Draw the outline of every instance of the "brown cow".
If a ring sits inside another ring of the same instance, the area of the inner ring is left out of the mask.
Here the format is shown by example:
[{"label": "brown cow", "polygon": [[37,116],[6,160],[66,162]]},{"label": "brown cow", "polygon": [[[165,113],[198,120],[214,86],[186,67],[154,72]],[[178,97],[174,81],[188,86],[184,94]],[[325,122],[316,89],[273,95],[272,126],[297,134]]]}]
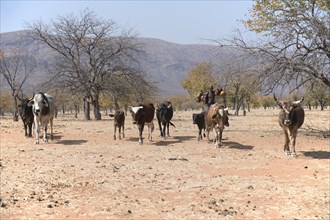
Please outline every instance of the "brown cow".
[{"label": "brown cow", "polygon": [[153,129],[153,121],[155,112],[155,108],[153,104],[151,103],[147,103],[149,104],[141,104],[135,107],[131,107],[130,111],[132,115],[133,123],[137,124],[138,125],[139,135],[139,144],[141,145],[143,142],[142,134],[144,127],[145,123],[147,123],[148,127],[148,139],[150,140],[152,139],[151,134],[151,133]]},{"label": "brown cow", "polygon": [[277,105],[281,108],[281,110],[279,114],[279,124],[283,129],[285,134],[285,138],[284,151],[287,155],[291,155],[292,157],[296,157],[295,145],[297,133],[299,128],[301,127],[304,122],[304,115],[305,117],[304,111],[300,104],[303,101],[304,97],[300,100],[292,102],[290,101],[286,102],[278,101],[274,93],[274,101],[275,99]]},{"label": "brown cow", "polygon": [[205,118],[206,135],[208,140],[210,141],[209,137],[209,133],[212,128],[214,131],[215,137],[213,141],[215,144],[217,149],[221,147],[222,133],[224,129],[224,125],[229,126],[228,121],[228,117],[227,113],[228,109],[223,107],[225,106],[216,103],[212,105],[211,104],[209,111],[206,113]]},{"label": "brown cow", "polygon": [[[125,138],[124,129],[125,120],[125,116],[124,111],[117,110],[116,109],[115,114],[109,114],[110,117],[114,117],[114,135],[113,137],[115,141],[116,139],[116,131],[118,127],[118,132],[119,140],[121,140],[121,132],[124,139]],[[122,128],[122,133],[121,131]]]}]

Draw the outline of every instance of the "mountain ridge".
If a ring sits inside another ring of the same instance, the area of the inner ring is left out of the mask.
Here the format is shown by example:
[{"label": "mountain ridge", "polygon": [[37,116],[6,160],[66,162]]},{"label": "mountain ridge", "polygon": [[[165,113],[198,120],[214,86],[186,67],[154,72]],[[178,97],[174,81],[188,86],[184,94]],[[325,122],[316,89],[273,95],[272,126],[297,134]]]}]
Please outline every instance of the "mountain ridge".
[{"label": "mountain ridge", "polygon": [[[143,47],[145,55],[138,58],[140,64],[147,75],[152,81],[156,82],[162,96],[167,96],[188,94],[182,87],[180,83],[187,75],[190,69],[202,62],[217,63],[227,55],[223,54],[220,54],[218,46],[203,44],[180,44],[166,41],[161,39],[153,38],[136,37],[136,42],[145,46]],[[36,75],[42,75],[44,70],[39,66],[44,64],[54,57],[54,53],[45,46],[41,46],[31,38],[28,35],[30,30],[23,30],[12,32],[0,33],[1,50],[6,50],[17,47],[20,45],[29,51],[34,51],[39,64]]]}]

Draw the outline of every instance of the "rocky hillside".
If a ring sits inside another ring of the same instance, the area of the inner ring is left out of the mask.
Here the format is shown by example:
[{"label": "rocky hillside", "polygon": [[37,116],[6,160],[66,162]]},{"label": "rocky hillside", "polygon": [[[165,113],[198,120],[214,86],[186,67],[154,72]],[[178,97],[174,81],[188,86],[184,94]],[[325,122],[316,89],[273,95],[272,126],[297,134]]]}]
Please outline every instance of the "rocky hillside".
[{"label": "rocky hillside", "polygon": [[[141,38],[136,39],[144,45],[145,56],[141,56],[139,59],[145,72],[151,80],[157,82],[159,87],[161,96],[169,96],[179,94],[186,94],[186,91],[181,87],[180,83],[184,78],[192,67],[201,62],[209,62],[214,63],[218,62],[224,58],[225,54],[220,55],[218,47],[210,45],[185,45],[167,42],[159,39]],[[37,57],[38,63],[38,71],[36,75],[39,76],[45,74],[45,67],[50,63],[53,58],[53,54],[47,47],[41,47],[28,36],[28,31],[17,31],[19,32],[2,33],[0,34],[1,40],[1,50],[17,47],[20,45],[33,53]],[[32,86],[37,83],[39,77],[35,78],[28,83]]]}]

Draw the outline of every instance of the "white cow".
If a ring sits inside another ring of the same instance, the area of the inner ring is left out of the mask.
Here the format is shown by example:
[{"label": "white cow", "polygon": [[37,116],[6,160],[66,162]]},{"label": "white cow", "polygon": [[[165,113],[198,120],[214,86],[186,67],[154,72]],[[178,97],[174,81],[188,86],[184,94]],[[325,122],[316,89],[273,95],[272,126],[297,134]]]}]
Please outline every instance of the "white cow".
[{"label": "white cow", "polygon": [[43,126],[43,130],[44,132],[43,136],[43,140],[48,143],[47,132],[47,127],[49,122],[50,124],[51,133],[50,134],[52,140],[53,138],[53,121],[55,110],[55,103],[53,97],[47,94],[41,93],[42,92],[39,93],[34,95],[33,99],[28,103],[28,106],[32,106],[34,116],[34,120],[36,131],[36,137],[35,144],[39,144],[39,138],[40,126]]}]

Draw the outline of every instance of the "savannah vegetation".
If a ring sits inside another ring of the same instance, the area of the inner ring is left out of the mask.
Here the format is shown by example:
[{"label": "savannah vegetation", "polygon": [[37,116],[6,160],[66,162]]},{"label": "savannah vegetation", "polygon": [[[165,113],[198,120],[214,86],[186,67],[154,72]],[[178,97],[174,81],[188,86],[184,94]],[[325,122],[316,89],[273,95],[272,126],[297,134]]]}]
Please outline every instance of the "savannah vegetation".
[{"label": "savannah vegetation", "polygon": [[[239,115],[239,110],[248,111],[254,108],[265,108],[274,107],[272,93],[280,91],[285,98],[296,99],[302,96],[306,97],[304,103],[309,109],[316,108],[323,110],[330,104],[330,31],[330,5],[328,0],[299,0],[267,1],[255,0],[254,6],[249,11],[250,17],[242,21],[248,29],[259,34],[260,38],[256,41],[245,39],[239,29],[232,38],[214,40],[219,46],[219,53],[224,48],[230,47],[234,50],[228,62],[221,65],[217,65],[209,63],[200,63],[190,69],[181,85],[190,94],[159,98],[156,84],[148,80],[136,57],[144,52],[143,45],[136,44],[134,30],[120,29],[113,20],[105,20],[97,16],[94,12],[87,9],[77,16],[73,15],[61,16],[47,24],[42,21],[31,21],[28,27],[31,31],[31,38],[42,45],[46,46],[56,54],[56,60],[49,69],[49,77],[42,85],[42,89],[55,96],[57,103],[57,109],[63,113],[84,111],[84,120],[90,120],[91,105],[94,119],[101,120],[101,111],[106,111],[118,108],[125,108],[129,105],[146,100],[156,102],[166,99],[171,100],[176,110],[194,109],[200,109],[201,105],[195,102],[195,94],[201,90],[205,91],[211,86],[224,88],[227,94],[227,105],[235,111],[235,115]],[[1,112],[11,112],[17,121],[17,96],[23,96],[28,93],[24,85],[27,78],[34,74],[37,62],[35,56],[20,46],[9,51],[1,51],[0,69],[2,80],[9,85],[10,91],[1,91]]]}]

